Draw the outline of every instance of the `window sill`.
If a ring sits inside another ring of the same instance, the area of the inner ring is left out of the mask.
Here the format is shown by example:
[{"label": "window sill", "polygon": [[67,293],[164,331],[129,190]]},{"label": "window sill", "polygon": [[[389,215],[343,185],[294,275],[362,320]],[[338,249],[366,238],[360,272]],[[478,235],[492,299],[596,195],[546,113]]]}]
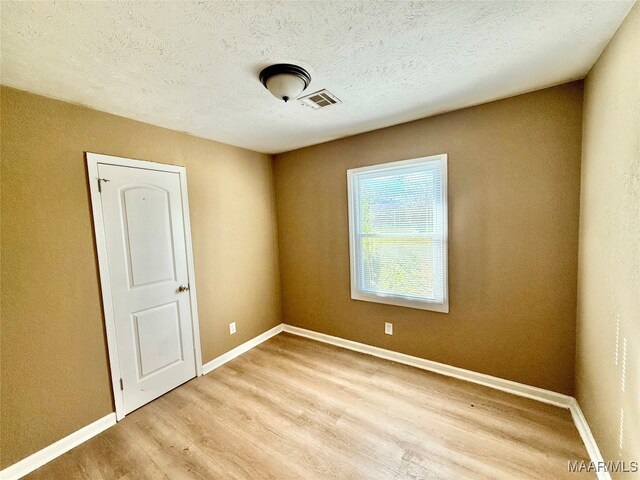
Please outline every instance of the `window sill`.
[{"label": "window sill", "polygon": [[388,295],[380,295],[351,290],[351,298],[354,300],[385,304],[410,308],[437,312],[440,313],[449,313],[449,307],[448,300],[446,300],[442,303],[435,303],[397,296]]}]

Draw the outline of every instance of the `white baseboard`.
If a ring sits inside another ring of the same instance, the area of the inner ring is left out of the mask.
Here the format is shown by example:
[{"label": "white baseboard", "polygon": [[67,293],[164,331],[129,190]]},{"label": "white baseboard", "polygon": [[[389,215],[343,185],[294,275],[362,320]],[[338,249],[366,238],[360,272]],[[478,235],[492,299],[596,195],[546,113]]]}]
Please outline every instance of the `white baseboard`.
[{"label": "white baseboard", "polygon": [[203,375],[209,373],[217,368],[239,356],[267,340],[280,333],[284,330],[284,324],[280,324],[229,351],[210,361],[203,365],[202,369]]},{"label": "white baseboard", "polygon": [[5,480],[15,480],[24,476],[93,437],[116,424],[116,418],[115,413],[111,413],[78,430],[18,462],[0,471],[0,479]]},{"label": "white baseboard", "polygon": [[[570,410],[573,420],[587,450],[591,462],[595,465],[606,465],[585,417],[576,399],[572,397],[571,401]],[[610,472],[606,471],[601,471],[599,469],[596,471],[598,480],[611,480]]]},{"label": "white baseboard", "polygon": [[290,333],[337,346],[367,354],[455,378],[482,385],[564,408],[570,408],[573,397],[547,390],[480,373],[393,351],[336,337],[289,325],[284,325],[284,331]]}]

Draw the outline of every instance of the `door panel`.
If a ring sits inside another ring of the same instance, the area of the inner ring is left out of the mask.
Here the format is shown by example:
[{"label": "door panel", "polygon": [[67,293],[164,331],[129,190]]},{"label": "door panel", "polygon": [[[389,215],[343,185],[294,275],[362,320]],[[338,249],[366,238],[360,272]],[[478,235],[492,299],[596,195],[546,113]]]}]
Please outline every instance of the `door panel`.
[{"label": "door panel", "polygon": [[121,201],[126,224],[124,229],[128,245],[128,261],[130,269],[130,283],[133,287],[166,280],[175,280],[174,259],[170,212],[170,199],[169,192],[147,187],[137,187],[124,190]]},{"label": "door panel", "polygon": [[109,182],[102,182],[101,199],[120,373],[122,378],[125,413],[130,412],[192,378],[196,375],[191,308],[189,293],[178,288],[182,285],[187,287],[189,281],[182,195],[179,173],[98,163],[98,175]]},{"label": "door panel", "polygon": [[182,350],[180,320],[178,305],[173,303],[156,307],[132,314],[134,334],[134,343],[137,355],[138,376],[139,380],[162,369],[184,359]]}]

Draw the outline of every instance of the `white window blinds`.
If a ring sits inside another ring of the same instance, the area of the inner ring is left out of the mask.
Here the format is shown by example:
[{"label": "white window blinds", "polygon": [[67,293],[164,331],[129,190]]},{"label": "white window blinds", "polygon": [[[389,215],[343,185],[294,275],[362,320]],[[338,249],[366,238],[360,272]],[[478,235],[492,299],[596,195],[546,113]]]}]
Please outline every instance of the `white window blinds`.
[{"label": "white window blinds", "polygon": [[348,171],[349,200],[352,298],[445,312],[448,312],[447,285],[447,213],[446,190],[446,155],[434,156],[356,169]]}]

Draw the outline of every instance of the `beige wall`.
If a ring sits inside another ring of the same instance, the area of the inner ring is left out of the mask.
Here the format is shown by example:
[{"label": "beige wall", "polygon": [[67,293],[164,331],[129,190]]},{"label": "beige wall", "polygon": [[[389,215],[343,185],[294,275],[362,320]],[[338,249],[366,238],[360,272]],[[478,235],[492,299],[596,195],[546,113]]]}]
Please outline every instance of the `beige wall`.
[{"label": "beige wall", "polygon": [[[605,459],[612,460],[640,461],[640,4],[637,3],[587,77],[585,85],[580,234],[577,341],[577,397]],[[634,475],[621,475],[620,478],[640,478],[640,473]],[[621,429],[621,411],[624,417]]]},{"label": "beige wall", "polygon": [[[1,341],[1,468],[7,466],[113,411],[86,173],[84,150],[187,166],[203,357],[204,362],[280,323],[277,258],[271,160],[268,156],[6,88],[1,89],[2,226],[1,304],[2,308]],[[239,332],[230,338],[227,323],[236,320]]]},{"label": "beige wall", "polygon": [[[275,156],[275,171],[283,313],[285,323],[568,394],[573,394],[582,100],[582,82],[576,82]],[[449,258],[450,314],[445,314],[359,301],[350,300],[346,169],[441,153],[449,154]],[[384,335],[383,322],[394,322],[394,336]]]}]

